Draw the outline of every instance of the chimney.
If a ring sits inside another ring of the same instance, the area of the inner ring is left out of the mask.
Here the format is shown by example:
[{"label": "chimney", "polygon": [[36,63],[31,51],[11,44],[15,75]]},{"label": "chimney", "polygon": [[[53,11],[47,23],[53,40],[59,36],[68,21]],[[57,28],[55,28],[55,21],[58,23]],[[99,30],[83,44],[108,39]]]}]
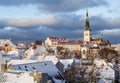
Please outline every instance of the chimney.
[{"label": "chimney", "polygon": [[47,73],[41,73],[38,75],[40,82],[41,83],[47,83],[48,79],[48,77]]},{"label": "chimney", "polygon": [[5,72],[7,69],[7,59],[5,64],[1,64],[1,72]]},{"label": "chimney", "polygon": [[37,70],[33,70],[33,78],[35,83],[37,83],[38,78],[38,74]]},{"label": "chimney", "polygon": [[34,82],[37,83],[47,83],[48,79],[47,73],[38,73],[38,71],[37,70],[33,70],[33,74]]},{"label": "chimney", "polygon": [[7,68],[9,70],[13,70],[12,64],[9,64]]}]

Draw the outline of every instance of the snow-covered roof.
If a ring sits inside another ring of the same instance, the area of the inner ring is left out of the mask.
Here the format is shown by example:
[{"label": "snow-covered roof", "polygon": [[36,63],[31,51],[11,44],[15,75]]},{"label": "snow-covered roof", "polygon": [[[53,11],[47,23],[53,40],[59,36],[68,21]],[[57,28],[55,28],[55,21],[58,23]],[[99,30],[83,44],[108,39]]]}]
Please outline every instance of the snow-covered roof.
[{"label": "snow-covered roof", "polygon": [[19,57],[13,54],[2,54],[2,58],[15,59],[19,59]]},{"label": "snow-covered roof", "polygon": [[18,51],[16,50],[11,50],[13,51],[8,51],[7,54],[12,54],[18,56]]},{"label": "snow-covered roof", "polygon": [[58,62],[58,58],[57,57],[53,55],[54,56],[45,56],[44,61],[51,61],[55,64],[54,65]]},{"label": "snow-covered roof", "polygon": [[22,50],[18,49],[14,50],[12,50],[7,52],[7,54],[18,56],[23,56],[24,52]]},{"label": "snow-covered roof", "polygon": [[[26,72],[18,74],[14,73],[9,72],[11,73],[7,72],[3,74],[5,75],[3,76],[7,76],[4,78],[6,79],[5,83],[34,83],[33,77],[28,74],[30,73]],[[4,83],[4,82],[3,81],[3,83]]]},{"label": "snow-covered roof", "polygon": [[[7,64],[5,63],[11,60],[10,58],[3,58],[2,54],[1,53],[0,51],[0,65],[3,64]],[[0,67],[1,68],[1,65]],[[0,69],[0,70],[1,70],[2,69]]]},{"label": "snow-covered roof", "polygon": [[[62,76],[60,72],[52,62],[53,61],[46,61],[38,62],[34,62],[33,60],[32,64],[31,61],[27,61],[30,62],[30,63],[19,64],[19,62],[18,64],[14,64],[13,66],[13,70],[26,71],[34,72],[32,71],[36,69],[38,72],[47,73],[49,76],[54,77],[58,75],[59,76]],[[24,60],[21,60],[21,63],[23,61],[24,63]],[[17,63],[17,62],[14,61],[14,63]],[[17,60],[16,59],[16,61],[17,61]],[[63,77],[61,77],[61,78],[62,78]]]},{"label": "snow-covered roof", "polygon": [[16,45],[12,43],[10,39],[0,39],[0,46],[5,46],[6,44],[10,46],[14,46]]},{"label": "snow-covered roof", "polygon": [[2,59],[3,58],[16,59],[17,59],[21,58],[19,57],[23,55],[23,52],[20,50],[15,49],[17,50],[12,50],[7,52],[7,53],[3,51],[0,51],[0,54],[2,55]]},{"label": "snow-covered roof", "polygon": [[58,58],[54,55],[37,55],[39,56],[32,55],[29,59],[27,58],[28,59],[24,58],[27,60],[31,60],[44,61],[52,61],[55,65],[58,61]]},{"label": "snow-covered roof", "polygon": [[115,75],[115,73],[112,67],[110,66],[113,64],[108,63],[103,60],[96,59],[94,62],[99,69],[98,68],[98,72],[99,72],[101,77],[110,79],[114,79]]},{"label": "snow-covered roof", "polygon": [[23,64],[34,63],[38,61],[34,60],[11,60],[6,64],[8,65],[12,64],[13,65],[18,65]]},{"label": "snow-covered roof", "polygon": [[74,60],[75,59],[61,59],[60,61],[64,66],[65,69],[69,67],[68,66],[72,64]]},{"label": "snow-covered roof", "polygon": [[94,62],[97,66],[106,65],[107,65],[105,61],[106,60],[100,59],[95,59]]},{"label": "snow-covered roof", "polygon": [[31,47],[26,51],[25,52],[26,56],[27,55],[26,59],[29,59],[33,56],[38,56],[43,54],[47,54],[46,48],[44,46],[40,45],[36,45],[36,49],[34,49]]},{"label": "snow-covered roof", "polygon": [[102,79],[101,79],[97,82],[100,83],[112,83],[112,80]]},{"label": "snow-covered roof", "polygon": [[109,67],[110,66],[106,66],[104,67],[99,70],[100,74],[100,76],[104,77],[105,78],[114,79],[115,75],[115,74],[114,70]]}]

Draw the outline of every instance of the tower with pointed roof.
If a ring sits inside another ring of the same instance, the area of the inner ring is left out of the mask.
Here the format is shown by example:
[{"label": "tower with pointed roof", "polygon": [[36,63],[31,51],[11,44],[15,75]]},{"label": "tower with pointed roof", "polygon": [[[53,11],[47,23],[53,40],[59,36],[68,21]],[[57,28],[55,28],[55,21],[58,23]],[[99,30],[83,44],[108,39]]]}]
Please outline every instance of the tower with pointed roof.
[{"label": "tower with pointed roof", "polygon": [[86,12],[86,20],[84,32],[84,41],[86,42],[90,42],[91,36],[91,31],[89,23],[88,13],[88,9]]}]

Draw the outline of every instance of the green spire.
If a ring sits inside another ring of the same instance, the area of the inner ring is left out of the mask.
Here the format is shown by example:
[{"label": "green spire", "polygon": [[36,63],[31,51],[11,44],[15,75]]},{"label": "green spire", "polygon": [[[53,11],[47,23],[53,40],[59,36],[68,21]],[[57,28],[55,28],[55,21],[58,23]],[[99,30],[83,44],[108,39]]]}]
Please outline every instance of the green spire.
[{"label": "green spire", "polygon": [[86,19],[85,30],[87,30],[91,31],[89,24],[89,19],[88,14],[88,10],[87,8],[86,15]]}]

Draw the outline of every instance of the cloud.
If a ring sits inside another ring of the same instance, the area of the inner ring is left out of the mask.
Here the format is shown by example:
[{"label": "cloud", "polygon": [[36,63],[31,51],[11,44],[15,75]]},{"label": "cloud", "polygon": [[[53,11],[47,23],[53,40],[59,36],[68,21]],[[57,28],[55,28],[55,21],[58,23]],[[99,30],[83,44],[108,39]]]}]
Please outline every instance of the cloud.
[{"label": "cloud", "polygon": [[119,18],[115,18],[113,19],[107,18],[100,16],[92,16],[90,19],[90,25],[93,31],[106,30],[107,28],[107,30],[115,28],[120,28],[119,25],[120,27],[120,19]]},{"label": "cloud", "polygon": [[[14,41],[27,40],[27,41],[38,40],[40,39],[41,40],[45,39],[46,37],[55,36],[61,37],[65,37],[72,38],[70,37],[77,38],[78,38],[78,36],[82,37],[82,33],[80,29],[79,31],[79,22],[78,22],[80,18],[79,16],[74,16],[70,17],[70,15],[63,15],[65,16],[60,15],[56,16],[55,14],[55,16],[43,18],[41,19],[42,18],[36,19],[27,19],[23,18],[19,19],[1,19],[0,26],[1,26],[0,29],[0,38],[12,38]],[[4,27],[3,25],[4,23]]]},{"label": "cloud", "polygon": [[103,0],[98,1],[94,0],[88,0],[90,1],[86,0],[76,0],[78,1],[72,0],[61,0],[61,3],[55,4],[57,3],[49,4],[44,4],[44,2],[42,6],[39,6],[39,10],[45,12],[53,12],[51,13],[56,12],[60,12],[58,13],[63,12],[71,12],[76,11],[83,8],[92,7],[104,5],[105,6],[109,4]]},{"label": "cloud", "polygon": [[5,0],[1,0],[1,1],[0,5],[3,6],[21,6],[21,5],[23,6],[31,4],[34,5],[38,6],[38,10],[42,12],[53,13],[60,12],[58,13],[63,12],[71,12],[76,11],[80,9],[88,7],[92,7],[104,5],[105,6],[109,4],[105,1],[103,0],[97,0],[99,1],[95,0],[88,0],[90,1],[86,0],[11,0],[13,1]]},{"label": "cloud", "polygon": [[0,29],[0,38],[3,39],[1,38],[6,39],[12,39],[12,41],[17,42],[21,41],[26,42],[24,41],[32,42],[36,40],[42,40],[46,38],[46,36],[44,32],[46,32],[38,29],[39,28],[35,29],[31,29],[33,28],[28,29],[24,29],[12,27],[5,27],[4,29]]},{"label": "cloud", "polygon": [[1,21],[0,19],[0,28],[7,26],[7,22],[6,19],[2,19]]},{"label": "cloud", "polygon": [[25,18],[17,19],[1,19],[0,22],[0,26],[2,27],[9,26],[14,27],[18,28],[16,27],[23,28],[28,28],[33,27],[46,26],[50,25],[55,24],[56,20],[55,18],[51,16],[51,17],[42,18],[38,19],[30,19],[26,18],[25,20]]},{"label": "cloud", "polygon": [[[105,35],[115,36],[116,34],[116,36],[119,35],[120,35],[120,29],[112,29],[108,30],[101,30],[100,32]],[[113,33],[114,33],[114,34],[113,35]]]},{"label": "cloud", "polygon": [[[83,17],[75,14],[69,15],[71,14],[60,14],[58,15],[54,15],[49,17],[49,16],[44,18],[32,19],[27,19],[23,18],[19,19],[1,19],[0,22],[0,37],[3,38],[4,38],[4,35],[7,38],[11,38],[15,40],[24,40],[22,41],[26,40],[30,41],[37,40],[43,40],[47,37],[53,36],[62,37],[66,37],[70,39],[83,39],[83,32],[85,25],[85,18],[81,18]],[[105,37],[106,39],[110,39],[113,43],[115,41],[114,39],[115,37],[119,38],[118,35],[120,35],[119,32],[120,27],[120,22],[119,18],[111,19],[106,18],[97,16],[93,16],[89,18],[90,24],[90,26],[92,30],[92,35],[102,35],[100,34],[106,35]],[[114,33],[116,34],[113,34]]]},{"label": "cloud", "polygon": [[119,43],[120,41],[119,37],[120,35],[120,28],[117,29],[115,28],[107,30],[102,30],[98,32],[103,35],[103,38],[108,39],[113,43]]},{"label": "cloud", "polygon": [[[7,27],[11,26],[9,27],[23,28],[23,29],[28,28],[35,28],[39,27],[43,26],[41,27],[45,27],[56,30],[62,29],[60,30],[64,29],[68,29],[71,30],[76,28],[78,29],[80,25],[80,20],[81,16],[75,15],[71,16],[73,15],[55,15],[53,16],[49,16],[44,18],[32,19],[26,19],[28,18],[24,19],[26,18],[16,19],[1,19],[0,22],[0,26],[3,27]],[[81,23],[82,25],[82,22]]]}]

